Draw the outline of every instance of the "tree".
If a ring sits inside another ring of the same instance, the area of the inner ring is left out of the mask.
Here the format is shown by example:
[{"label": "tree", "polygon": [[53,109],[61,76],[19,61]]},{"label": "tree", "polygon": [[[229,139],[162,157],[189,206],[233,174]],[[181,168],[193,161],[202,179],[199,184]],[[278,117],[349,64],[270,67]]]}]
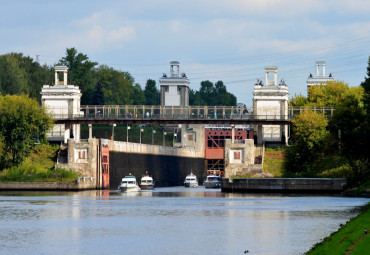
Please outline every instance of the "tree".
[{"label": "tree", "polygon": [[312,163],[316,160],[318,156],[322,154],[326,139],[328,138],[329,133],[326,128],[328,124],[328,121],[324,115],[313,111],[305,111],[300,114],[296,116],[292,121],[292,133],[291,137],[293,145],[287,148],[287,169],[292,172],[298,172],[302,171],[305,172],[309,170]]},{"label": "tree", "polygon": [[31,149],[37,141],[46,142],[46,132],[53,126],[53,121],[45,111],[44,109],[41,109],[37,101],[24,95],[20,96],[16,95],[7,95],[5,96],[0,96],[0,137],[3,137],[4,149],[7,152],[4,158],[5,161],[8,166],[17,165],[22,162],[25,156],[27,156]]},{"label": "tree", "polygon": [[308,102],[307,98],[300,94],[301,95],[295,95],[289,102],[290,106],[297,107],[299,107],[304,106],[308,104]]},{"label": "tree", "polygon": [[96,70],[95,75],[102,87],[102,90],[104,94],[105,103],[112,105],[127,105],[132,104],[134,100],[133,100],[132,96],[134,91],[133,87],[134,81],[133,77],[127,72],[118,71],[112,68],[105,65],[100,65]]},{"label": "tree", "polygon": [[159,92],[156,86],[156,82],[154,80],[148,79],[145,86],[144,93],[146,101],[145,105],[158,105],[160,104],[159,99]]},{"label": "tree", "polygon": [[104,93],[100,82],[99,81],[94,92],[93,97],[93,105],[104,105],[105,103]]},{"label": "tree", "polygon": [[68,72],[69,76],[69,82],[74,85],[78,85],[81,90],[82,94],[81,100],[81,104],[91,104],[94,88],[93,73],[94,67],[99,63],[95,62],[91,62],[87,56],[87,55],[80,53],[79,54],[75,48],[66,48],[66,56],[59,60],[59,65],[65,65],[69,68]]},{"label": "tree", "polygon": [[[365,77],[365,81],[361,83],[361,87],[364,89],[364,93],[362,101],[364,106],[364,110],[365,118],[363,125],[361,128],[364,136],[364,140],[368,142],[370,139],[370,58],[369,56],[367,71],[367,77]],[[366,154],[364,159],[370,163],[370,153],[368,149],[367,148],[366,153]]]},{"label": "tree", "polygon": [[25,74],[26,84],[28,93],[31,98],[36,98],[41,103],[41,89],[44,84],[51,84],[54,80],[54,70],[50,67],[46,65],[41,66],[38,62],[35,62],[30,56],[25,56],[21,53],[11,53],[10,55],[17,59],[20,69],[24,70]]},{"label": "tree", "polygon": [[201,99],[204,103],[204,105],[215,105],[214,103],[215,99],[215,96],[213,83],[208,80],[201,82],[201,86],[199,92]]},{"label": "tree", "polygon": [[146,100],[145,97],[144,92],[141,87],[138,83],[136,83],[133,88],[133,95],[132,97],[134,106],[135,105],[144,105]]},{"label": "tree", "polygon": [[13,55],[8,54],[0,56],[0,93],[4,95],[10,94],[11,95],[21,94],[23,93],[27,94],[28,92],[26,73],[24,70],[19,67],[19,62]]}]

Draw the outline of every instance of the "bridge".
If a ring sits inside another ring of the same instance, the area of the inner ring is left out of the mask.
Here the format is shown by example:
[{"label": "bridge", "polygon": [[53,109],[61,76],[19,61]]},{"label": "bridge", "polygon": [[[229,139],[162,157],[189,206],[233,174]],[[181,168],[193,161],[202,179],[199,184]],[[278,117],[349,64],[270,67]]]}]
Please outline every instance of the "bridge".
[{"label": "bridge", "polygon": [[77,114],[73,114],[71,109],[63,108],[47,108],[56,124],[92,124],[96,125],[129,124],[162,124],[166,125],[175,124],[218,124],[223,125],[227,124],[244,125],[290,125],[294,116],[306,110],[322,113],[331,118],[335,109],[331,107],[288,107],[288,114],[284,114],[276,113],[275,115],[259,114],[254,114],[258,111],[252,107],[228,106],[189,106],[185,107],[177,106],[159,106],[137,105],[91,105],[87,106],[81,106]]}]

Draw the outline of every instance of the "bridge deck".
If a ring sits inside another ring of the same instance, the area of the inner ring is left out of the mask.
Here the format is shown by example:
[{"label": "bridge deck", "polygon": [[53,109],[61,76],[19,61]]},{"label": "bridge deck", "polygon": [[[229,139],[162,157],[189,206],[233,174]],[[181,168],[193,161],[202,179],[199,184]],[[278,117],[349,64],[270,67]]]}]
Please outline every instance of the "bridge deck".
[{"label": "bridge deck", "polygon": [[81,106],[77,113],[72,114],[73,110],[65,108],[48,108],[48,110],[57,124],[151,124],[218,124],[223,125],[227,124],[246,125],[254,125],[258,124],[273,125],[289,125],[294,116],[305,110],[310,110],[323,113],[330,117],[333,114],[334,108],[318,107],[307,108],[295,107],[288,108],[287,114],[280,113],[274,114],[261,114],[259,109],[259,115],[255,114],[257,111],[251,107],[219,106],[190,106],[186,107],[174,106],[109,106]]}]

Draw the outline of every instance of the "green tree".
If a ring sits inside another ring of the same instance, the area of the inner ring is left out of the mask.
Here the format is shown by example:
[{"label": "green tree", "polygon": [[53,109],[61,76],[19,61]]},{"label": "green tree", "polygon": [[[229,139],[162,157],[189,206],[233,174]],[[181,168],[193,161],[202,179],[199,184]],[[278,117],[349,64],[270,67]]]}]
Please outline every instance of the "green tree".
[{"label": "green tree", "polygon": [[292,120],[292,132],[291,136],[292,146],[288,147],[287,152],[287,170],[293,172],[305,172],[309,171],[312,164],[317,158],[321,156],[325,145],[325,141],[327,140],[329,133],[326,128],[328,124],[327,118],[322,114],[311,111],[304,111]]},{"label": "green tree", "polygon": [[84,105],[91,104],[92,100],[93,93],[95,85],[93,78],[94,67],[99,63],[90,61],[86,54],[78,53],[75,48],[66,48],[66,56],[59,60],[59,65],[64,65],[69,68],[68,72],[69,82],[74,85],[78,85],[82,92],[81,103]]},{"label": "green tree", "polygon": [[0,96],[0,137],[3,137],[4,149],[7,153],[5,159],[7,166],[17,165],[22,162],[25,156],[27,156],[31,149],[37,141],[46,142],[46,131],[52,127],[53,121],[45,111],[44,109],[41,109],[38,103],[35,99],[31,99],[27,96],[7,95],[5,96]]},{"label": "green tree", "polygon": [[104,93],[100,82],[99,81],[94,92],[93,97],[93,105],[104,105],[105,103]]},{"label": "green tree", "polygon": [[41,89],[44,84],[51,84],[54,80],[54,70],[50,67],[46,65],[41,66],[38,62],[35,62],[30,56],[25,56],[21,53],[11,53],[11,57],[12,56],[18,60],[19,68],[24,70],[25,74],[26,84],[28,93],[31,98],[36,98],[41,103]]},{"label": "green tree", "polygon": [[208,80],[201,82],[201,86],[199,92],[201,99],[201,100],[205,103],[201,105],[216,105],[214,104],[215,100],[215,95],[213,83]]},{"label": "green tree", "polygon": [[144,92],[141,87],[138,83],[136,83],[133,88],[133,95],[132,97],[134,106],[135,105],[144,105],[146,100],[145,97]]},{"label": "green tree", "polygon": [[144,89],[144,93],[146,101],[145,105],[158,105],[160,104],[159,99],[159,92],[156,86],[156,82],[154,80],[148,79],[146,83],[146,85]]},{"label": "green tree", "polygon": [[290,106],[296,107],[300,107],[304,106],[308,104],[308,102],[307,98],[300,94],[301,95],[295,95],[289,102]]},{"label": "green tree", "polygon": [[13,56],[9,54],[0,56],[0,93],[4,95],[10,94],[12,95],[19,94],[23,94],[21,93],[27,94],[29,90],[28,91],[27,83],[26,74],[25,70],[21,69],[19,66],[19,61]]},{"label": "green tree", "polygon": [[101,65],[96,69],[96,73],[95,75],[102,87],[102,91],[103,91],[106,104],[113,105],[127,105],[132,104],[134,100],[132,98],[134,91],[133,85],[134,81],[133,77],[127,72],[118,71],[112,68],[105,65]]},{"label": "green tree", "polygon": [[[364,93],[362,101],[363,102],[365,119],[363,124],[361,128],[364,137],[363,137],[366,142],[370,141],[370,57],[369,57],[367,69],[367,77],[365,77],[365,81],[361,83],[361,87],[364,89]],[[370,153],[368,148],[364,159],[370,164]]]}]

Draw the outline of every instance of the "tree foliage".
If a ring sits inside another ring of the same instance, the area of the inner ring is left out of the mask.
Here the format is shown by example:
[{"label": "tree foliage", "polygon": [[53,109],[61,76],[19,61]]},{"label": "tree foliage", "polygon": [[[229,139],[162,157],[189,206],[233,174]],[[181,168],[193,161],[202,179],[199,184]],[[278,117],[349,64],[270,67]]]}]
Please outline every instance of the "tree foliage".
[{"label": "tree foliage", "polygon": [[146,103],[144,104],[149,105],[159,105],[160,103],[159,96],[159,92],[156,86],[156,82],[154,80],[148,79],[145,87],[144,92]]},{"label": "tree foliage", "polygon": [[[367,71],[367,78],[366,76],[364,82],[361,83],[361,86],[364,90],[364,94],[362,100],[363,105],[364,109],[364,122],[361,129],[363,134],[363,139],[368,142],[370,141],[370,58],[369,56]],[[368,148],[365,153],[365,160],[370,163],[370,151]]]},{"label": "tree foliage", "polygon": [[66,56],[61,58],[58,65],[64,65],[68,67],[68,73],[69,83],[74,85],[78,85],[81,90],[82,94],[81,100],[81,104],[85,105],[86,104],[91,104],[94,87],[93,73],[94,67],[99,63],[90,61],[87,55],[77,52],[77,49],[73,48],[66,48]]},{"label": "tree foliage", "polygon": [[12,94],[10,95],[22,94],[22,93],[26,94],[29,92],[29,88],[27,86],[26,71],[20,68],[18,59],[11,55],[7,54],[0,56],[0,91],[3,95]]},{"label": "tree foliage", "polygon": [[7,166],[12,165],[16,165],[22,162],[25,156],[27,156],[34,144],[40,141],[46,141],[46,131],[51,128],[53,122],[45,110],[40,108],[38,103],[35,99],[31,99],[27,96],[7,95],[5,96],[0,96],[0,135],[3,139],[5,153],[3,153],[2,162]]},{"label": "tree foliage", "polygon": [[329,133],[326,129],[328,122],[326,118],[323,114],[312,111],[305,111],[300,114],[293,119],[292,124],[292,133],[291,137],[292,143],[288,150],[288,154],[287,169],[293,172],[308,171],[312,163],[316,158],[316,157],[322,153],[325,143],[328,137]]},{"label": "tree foliage", "polygon": [[215,85],[207,79],[206,81],[202,81],[199,91],[189,90],[189,105],[210,105],[235,106],[237,102],[236,97],[232,94],[227,91],[226,87],[222,81],[218,81]]},{"label": "tree foliage", "polygon": [[104,98],[105,104],[112,105],[128,105],[133,103],[132,95],[133,93],[133,86],[134,80],[132,76],[127,72],[118,71],[112,68],[105,65],[100,65],[96,70],[95,75],[102,87],[102,90],[104,94]]}]

